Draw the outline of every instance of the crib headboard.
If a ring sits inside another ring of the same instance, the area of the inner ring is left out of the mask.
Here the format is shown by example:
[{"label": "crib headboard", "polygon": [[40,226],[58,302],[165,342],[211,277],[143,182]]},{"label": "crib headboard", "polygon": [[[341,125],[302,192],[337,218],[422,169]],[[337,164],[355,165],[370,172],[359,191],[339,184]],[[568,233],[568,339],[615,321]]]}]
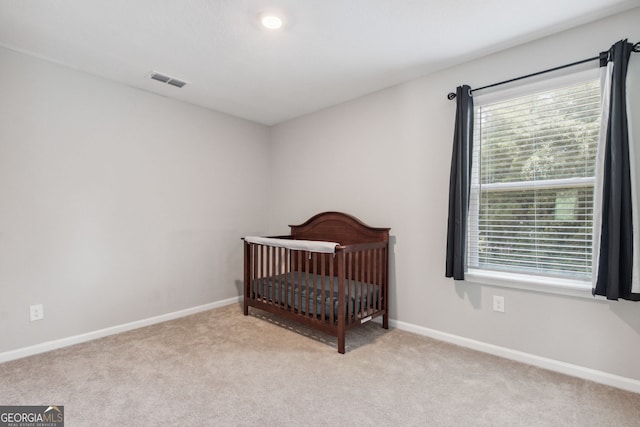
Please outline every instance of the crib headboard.
[{"label": "crib headboard", "polygon": [[351,215],[339,212],[323,212],[312,217],[301,225],[290,225],[291,231],[291,236],[295,239],[330,241],[337,242],[343,245],[347,245],[359,243],[389,242],[389,228],[370,227]]}]

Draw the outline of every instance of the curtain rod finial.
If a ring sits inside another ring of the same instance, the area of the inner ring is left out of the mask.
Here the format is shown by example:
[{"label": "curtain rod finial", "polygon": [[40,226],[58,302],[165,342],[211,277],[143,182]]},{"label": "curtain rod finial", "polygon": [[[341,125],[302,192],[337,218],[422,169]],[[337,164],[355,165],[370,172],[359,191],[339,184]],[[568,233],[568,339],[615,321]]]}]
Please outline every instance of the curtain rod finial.
[{"label": "curtain rod finial", "polygon": [[447,96],[448,99],[451,100],[455,99],[456,98],[456,94],[454,92],[450,92]]}]

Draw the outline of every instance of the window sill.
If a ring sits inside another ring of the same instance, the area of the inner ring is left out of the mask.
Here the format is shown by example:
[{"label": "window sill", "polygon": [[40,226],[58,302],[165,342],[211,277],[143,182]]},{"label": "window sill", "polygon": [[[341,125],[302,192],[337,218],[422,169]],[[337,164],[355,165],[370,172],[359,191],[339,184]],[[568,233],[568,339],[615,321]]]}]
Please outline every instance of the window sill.
[{"label": "window sill", "polygon": [[465,274],[465,281],[472,283],[516,289],[538,292],[593,299],[591,283],[586,281],[543,277],[521,274],[489,271],[485,270],[469,269]]}]

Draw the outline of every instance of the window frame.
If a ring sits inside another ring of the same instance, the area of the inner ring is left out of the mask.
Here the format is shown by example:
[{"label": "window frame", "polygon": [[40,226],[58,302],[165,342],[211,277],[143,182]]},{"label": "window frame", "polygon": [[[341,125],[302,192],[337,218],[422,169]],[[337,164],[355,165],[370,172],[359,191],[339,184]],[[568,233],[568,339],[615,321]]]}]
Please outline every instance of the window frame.
[{"label": "window frame", "polygon": [[[469,263],[469,252],[467,247],[465,281],[467,282],[493,286],[512,288],[538,292],[581,297],[592,297],[592,279],[584,280],[491,270],[471,267]],[[596,68],[579,71],[557,77],[542,79],[531,83],[514,86],[504,89],[474,95],[474,104],[479,105],[502,101],[543,91],[600,79],[600,69]],[[556,186],[562,182],[573,187],[593,185],[594,178],[567,178],[560,180],[555,180],[551,185]],[[524,187],[526,183],[497,183],[488,185],[501,189],[510,188],[516,189]],[[479,221],[479,211],[474,217],[471,207],[468,216],[468,227],[470,228]],[[538,189],[541,183],[537,181]]]}]

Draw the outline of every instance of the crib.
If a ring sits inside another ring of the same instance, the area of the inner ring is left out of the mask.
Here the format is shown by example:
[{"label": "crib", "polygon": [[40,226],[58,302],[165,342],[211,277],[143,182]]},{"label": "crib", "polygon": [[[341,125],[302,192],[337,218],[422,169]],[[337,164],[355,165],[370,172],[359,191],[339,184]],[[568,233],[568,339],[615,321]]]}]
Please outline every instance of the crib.
[{"label": "crib", "polygon": [[345,331],[382,316],[382,328],[388,329],[389,317],[389,228],[370,227],[351,215],[338,212],[324,212],[314,216],[300,225],[290,225],[290,235],[269,237],[250,236],[244,237],[244,314],[248,316],[250,307],[290,319],[337,337],[339,353],[345,354]]}]

